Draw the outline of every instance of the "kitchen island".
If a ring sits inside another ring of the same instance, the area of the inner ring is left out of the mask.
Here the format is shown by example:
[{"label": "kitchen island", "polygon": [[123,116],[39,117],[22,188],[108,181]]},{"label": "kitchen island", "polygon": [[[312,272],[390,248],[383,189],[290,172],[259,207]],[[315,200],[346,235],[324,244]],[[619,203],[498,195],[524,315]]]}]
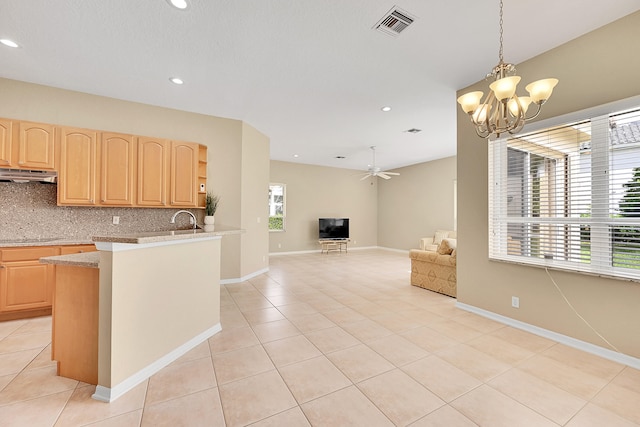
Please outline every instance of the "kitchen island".
[{"label": "kitchen island", "polygon": [[[97,384],[94,399],[111,402],[173,361],[221,330],[220,321],[220,238],[226,234],[239,234],[242,230],[216,227],[215,231],[191,230],[167,231],[114,236],[101,236],[92,238],[98,250],[97,263],[98,290],[94,299],[97,306]],[[75,286],[92,285],[86,276],[86,270],[95,269],[86,253],[82,261],[75,255],[42,258],[42,262],[66,265],[61,271],[80,274]],[[53,355],[62,354],[61,343],[54,328],[52,351]],[[66,298],[56,289],[54,300],[54,325],[59,321],[56,317],[56,303],[64,304],[57,298]],[[67,316],[74,311],[71,304],[66,311]],[[73,321],[68,327],[73,329]]]}]

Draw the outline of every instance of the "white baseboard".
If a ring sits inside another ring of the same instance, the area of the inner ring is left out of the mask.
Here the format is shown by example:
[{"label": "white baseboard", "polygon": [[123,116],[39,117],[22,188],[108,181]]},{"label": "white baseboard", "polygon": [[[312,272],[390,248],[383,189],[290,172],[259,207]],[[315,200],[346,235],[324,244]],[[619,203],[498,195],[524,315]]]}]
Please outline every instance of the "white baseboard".
[{"label": "white baseboard", "polygon": [[305,250],[303,251],[297,251],[279,252],[269,253],[269,257],[276,256],[292,255],[303,254],[316,253],[320,253],[320,250]]},{"label": "white baseboard", "polygon": [[221,331],[221,324],[219,323],[199,334],[181,346],[172,351],[136,373],[118,384],[110,388],[98,385],[95,392],[92,396],[93,399],[105,402],[112,402],[174,361],[214,335]]},{"label": "white baseboard", "polygon": [[495,313],[473,306],[456,301],[456,307],[502,323],[560,343],[601,357],[612,361],[632,367],[636,369],[640,369],[640,359],[602,347],[558,333],[523,322]]},{"label": "white baseboard", "polygon": [[223,285],[243,282],[257,276],[268,272],[269,268],[267,267],[249,274],[240,278],[222,279],[220,280],[220,284]]}]

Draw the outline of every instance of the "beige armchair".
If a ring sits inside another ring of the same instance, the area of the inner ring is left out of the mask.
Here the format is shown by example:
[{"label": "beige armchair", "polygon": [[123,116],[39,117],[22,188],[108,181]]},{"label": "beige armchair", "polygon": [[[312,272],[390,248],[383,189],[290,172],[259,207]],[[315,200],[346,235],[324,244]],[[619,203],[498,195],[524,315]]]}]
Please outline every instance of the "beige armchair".
[{"label": "beige armchair", "polygon": [[414,249],[410,250],[411,268],[411,284],[423,288],[450,296],[457,297],[457,274],[456,270],[457,262],[457,254],[456,250],[457,242],[457,235],[455,231],[438,230],[433,237],[422,238],[420,242],[421,249]]}]

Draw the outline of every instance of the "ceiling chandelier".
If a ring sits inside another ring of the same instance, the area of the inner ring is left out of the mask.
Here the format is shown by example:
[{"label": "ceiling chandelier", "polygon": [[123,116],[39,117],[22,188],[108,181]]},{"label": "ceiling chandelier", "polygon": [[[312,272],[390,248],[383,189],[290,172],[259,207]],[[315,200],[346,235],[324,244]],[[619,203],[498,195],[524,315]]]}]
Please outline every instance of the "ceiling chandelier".
[{"label": "ceiling chandelier", "polygon": [[[457,99],[462,108],[470,117],[478,136],[488,138],[493,135],[497,137],[506,132],[514,134],[522,129],[526,121],[536,118],[539,114],[542,106],[549,98],[558,82],[554,77],[535,81],[524,87],[529,92],[529,96],[516,96],[515,91],[521,77],[515,75],[516,69],[513,64],[505,63],[503,59],[503,1],[500,0],[500,10],[499,31],[500,37],[499,62],[485,78],[494,80],[489,86],[490,90],[483,102],[481,99],[483,95],[482,91],[468,92]],[[529,117],[525,116],[531,103],[537,107],[535,113]]]}]

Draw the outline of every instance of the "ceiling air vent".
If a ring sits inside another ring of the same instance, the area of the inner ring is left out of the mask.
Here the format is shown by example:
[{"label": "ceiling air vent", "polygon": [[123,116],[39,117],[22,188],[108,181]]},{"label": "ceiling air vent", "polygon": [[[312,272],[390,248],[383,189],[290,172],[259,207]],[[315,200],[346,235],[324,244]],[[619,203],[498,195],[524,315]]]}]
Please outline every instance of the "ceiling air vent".
[{"label": "ceiling air vent", "polygon": [[422,130],[420,129],[412,128],[405,131],[405,132],[414,134],[417,133],[421,132]]},{"label": "ceiling air vent", "polygon": [[416,18],[407,12],[395,6],[391,10],[384,15],[383,18],[376,23],[373,28],[388,35],[397,36],[409,26],[413,23]]}]

